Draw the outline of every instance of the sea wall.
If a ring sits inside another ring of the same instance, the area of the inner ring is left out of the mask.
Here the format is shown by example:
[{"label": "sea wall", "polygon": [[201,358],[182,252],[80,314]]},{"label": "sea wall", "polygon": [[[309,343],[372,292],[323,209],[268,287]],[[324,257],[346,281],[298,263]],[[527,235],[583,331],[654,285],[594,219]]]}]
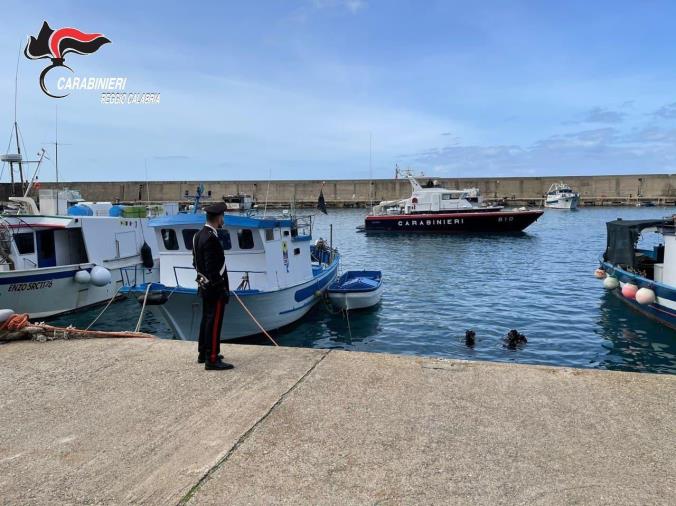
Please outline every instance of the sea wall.
[{"label": "sea wall", "polygon": [[[453,189],[478,187],[486,198],[531,201],[539,201],[553,182],[564,181],[581,193],[583,204],[619,203],[640,197],[653,200],[676,201],[676,178],[670,174],[644,174],[640,175],[623,175],[547,177],[467,178],[436,178],[441,185]],[[360,206],[372,201],[389,200],[408,197],[411,190],[409,182],[404,179],[378,179],[374,180],[301,180],[257,181],[204,181],[205,191],[211,193],[210,201],[229,194],[244,193],[252,195],[261,203],[267,199],[270,204],[287,204],[294,202],[298,205],[316,204],[319,193],[322,188],[328,205],[345,206]],[[200,181],[156,181],[96,182],[69,181],[58,184],[58,187],[79,189],[85,199],[95,201],[107,201],[114,200],[129,201],[146,200],[158,202],[165,201],[190,200],[185,194],[193,195]],[[8,182],[0,185],[0,199],[6,200],[11,191]],[[57,184],[44,182],[41,188],[55,188]],[[423,184],[430,178],[422,177],[418,180]]]}]

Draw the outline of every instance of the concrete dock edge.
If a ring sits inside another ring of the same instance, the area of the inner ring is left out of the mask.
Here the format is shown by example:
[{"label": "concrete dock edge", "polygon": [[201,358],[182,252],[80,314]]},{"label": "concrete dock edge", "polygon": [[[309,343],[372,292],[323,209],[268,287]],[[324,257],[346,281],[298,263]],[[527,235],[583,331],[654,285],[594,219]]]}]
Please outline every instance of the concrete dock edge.
[{"label": "concrete dock edge", "polygon": [[86,340],[0,344],[0,504],[137,504],[379,503],[488,504],[670,504],[675,496],[676,382],[675,376],[434,359],[338,351],[224,345],[223,353],[237,368],[228,372],[205,371],[195,363],[195,343],[159,340]]}]

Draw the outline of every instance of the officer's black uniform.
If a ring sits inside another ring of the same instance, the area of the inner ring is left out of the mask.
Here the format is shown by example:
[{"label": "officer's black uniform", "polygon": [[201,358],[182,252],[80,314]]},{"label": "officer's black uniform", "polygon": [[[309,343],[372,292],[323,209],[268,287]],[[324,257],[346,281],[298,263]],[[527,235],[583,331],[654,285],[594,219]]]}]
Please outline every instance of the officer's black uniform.
[{"label": "officer's black uniform", "polygon": [[[202,318],[200,328],[198,350],[198,362],[205,362],[205,369],[228,369],[233,367],[221,361],[220,350],[220,335],[225,307],[229,299],[229,286],[223,248],[215,230],[206,224],[193,238],[194,265],[198,273],[204,276],[209,281],[204,288],[200,287],[199,292],[202,298]],[[222,214],[225,209],[225,204],[215,204],[204,209],[209,214]]]}]

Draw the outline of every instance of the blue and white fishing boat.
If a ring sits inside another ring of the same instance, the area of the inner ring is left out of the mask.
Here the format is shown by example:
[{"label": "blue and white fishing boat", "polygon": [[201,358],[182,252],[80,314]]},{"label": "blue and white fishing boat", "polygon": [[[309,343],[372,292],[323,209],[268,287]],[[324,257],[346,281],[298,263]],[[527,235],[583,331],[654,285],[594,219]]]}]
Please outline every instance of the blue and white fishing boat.
[{"label": "blue and white fishing boat", "polygon": [[333,305],[341,309],[348,310],[368,308],[377,305],[381,300],[383,291],[381,271],[367,271],[348,271],[343,274],[329,286],[327,292],[329,299]]},{"label": "blue and white fishing boat", "polygon": [[[637,311],[671,328],[676,330],[676,226],[673,218],[657,220],[616,220],[607,223],[607,248],[600,262],[600,267],[595,273],[598,278],[603,279],[604,287],[614,293]],[[648,234],[656,234],[651,248],[638,246],[641,239],[648,239]]]},{"label": "blue and white fishing boat", "polygon": [[[224,251],[231,292],[230,301],[225,310],[221,336],[222,342],[261,333],[259,325],[268,331],[286,326],[303,317],[321,298],[328,285],[335,279],[339,263],[339,256],[336,251],[324,245],[312,245],[311,219],[285,217],[279,218],[226,215],[219,235]],[[205,215],[200,213],[162,217],[151,220],[159,245],[160,267],[160,283],[145,284],[143,278],[130,271],[127,292],[137,295],[142,302],[148,290],[147,303],[150,310],[164,318],[177,337],[186,340],[197,340],[202,310],[202,301],[197,291],[196,272],[193,267],[192,242],[193,236],[205,224]]]}]

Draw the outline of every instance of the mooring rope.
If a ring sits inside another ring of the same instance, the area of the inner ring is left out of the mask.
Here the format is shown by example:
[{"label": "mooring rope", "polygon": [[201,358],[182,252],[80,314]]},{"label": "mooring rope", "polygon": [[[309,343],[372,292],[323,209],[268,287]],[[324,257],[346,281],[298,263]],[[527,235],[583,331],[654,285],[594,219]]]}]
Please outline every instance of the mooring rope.
[{"label": "mooring rope", "polygon": [[44,338],[50,332],[53,338],[58,338],[59,334],[64,339],[70,336],[87,338],[156,338],[152,334],[137,332],[95,331],[78,329],[71,326],[65,328],[53,326],[43,323],[30,323],[28,314],[15,314],[6,320],[0,327],[0,339],[7,339],[12,340],[25,339],[31,335],[34,339],[41,334]]},{"label": "mooring rope", "polygon": [[117,296],[120,290],[122,289],[123,285],[120,285],[114,293],[110,300],[109,300],[107,304],[103,309],[91,323],[87,326],[85,330],[89,330],[98,320],[105,312],[106,311]]},{"label": "mooring rope", "polygon": [[141,310],[137,324],[134,332],[139,332],[145,309],[149,291],[151,287],[152,283],[148,283],[144,296],[144,298]]},{"label": "mooring rope", "polygon": [[234,291],[230,293],[232,293],[247,313],[252,319],[256,324],[262,332],[275,346],[279,346],[277,343],[269,334],[257,320],[254,316],[245,305],[238,295]]}]

